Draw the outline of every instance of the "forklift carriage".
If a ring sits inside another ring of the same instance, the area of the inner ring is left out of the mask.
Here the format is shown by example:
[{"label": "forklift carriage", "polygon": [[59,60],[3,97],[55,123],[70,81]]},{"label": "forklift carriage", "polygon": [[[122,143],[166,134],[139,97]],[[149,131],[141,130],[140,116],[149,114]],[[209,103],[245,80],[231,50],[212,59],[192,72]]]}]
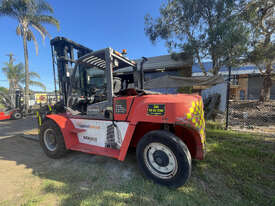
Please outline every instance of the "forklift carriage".
[{"label": "forklift carriage", "polygon": [[[203,159],[205,148],[205,127],[202,98],[197,95],[188,95],[184,94],[170,95],[157,94],[143,89],[143,67],[146,57],[139,66],[118,52],[110,48],[94,51],[62,37],[57,37],[51,41],[53,57],[54,78],[56,86],[55,65],[57,65],[60,93],[55,95],[61,95],[61,101],[52,107],[50,106],[41,109],[38,114],[41,147],[50,158],[60,158],[69,150],[74,150],[92,154],[107,156],[123,161],[130,146],[136,147],[136,155],[140,169],[145,176],[160,184],[175,187],[183,185],[191,175],[191,159]],[[115,75],[116,71],[126,67],[133,67],[133,77],[126,79],[120,78]],[[78,59],[74,61],[75,49],[77,53]]]}]

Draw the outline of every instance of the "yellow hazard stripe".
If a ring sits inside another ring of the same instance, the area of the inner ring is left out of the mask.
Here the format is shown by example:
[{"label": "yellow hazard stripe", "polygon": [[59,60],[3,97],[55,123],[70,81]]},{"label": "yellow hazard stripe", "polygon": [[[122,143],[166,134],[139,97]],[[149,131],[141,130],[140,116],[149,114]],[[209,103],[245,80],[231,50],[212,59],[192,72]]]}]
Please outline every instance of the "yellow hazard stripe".
[{"label": "yellow hazard stripe", "polygon": [[194,125],[199,131],[201,138],[202,143],[206,142],[205,141],[205,122],[204,117],[203,104],[202,100],[198,101],[193,101],[191,105],[192,105],[189,110],[189,113],[186,114],[186,118],[191,121]]},{"label": "yellow hazard stripe", "polygon": [[40,117],[39,112],[37,112],[38,122],[40,127],[42,125],[41,116]]}]

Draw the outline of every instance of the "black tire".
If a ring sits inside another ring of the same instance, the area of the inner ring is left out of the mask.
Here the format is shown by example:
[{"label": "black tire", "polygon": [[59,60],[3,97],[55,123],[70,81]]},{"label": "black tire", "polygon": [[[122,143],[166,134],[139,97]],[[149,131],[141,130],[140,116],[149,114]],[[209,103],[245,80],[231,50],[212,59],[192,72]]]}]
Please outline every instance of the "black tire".
[{"label": "black tire", "polygon": [[12,114],[12,119],[17,120],[22,118],[23,116],[23,114],[22,113],[18,111],[14,111]]},{"label": "black tire", "polygon": [[[40,128],[40,144],[42,148],[48,157],[56,159],[63,157],[67,152],[66,146],[65,145],[64,138],[57,124],[53,121],[49,119],[46,119],[42,124]],[[47,141],[45,136],[49,131],[55,140],[55,149],[54,147],[51,151],[45,142],[46,141]]]},{"label": "black tire", "polygon": [[[136,154],[139,166],[144,175],[155,182],[159,184],[171,187],[179,187],[186,183],[191,174],[191,156],[189,151],[187,147],[182,140],[173,134],[167,131],[161,130],[152,131],[144,135],[139,142],[137,146]],[[171,172],[164,173],[160,171],[169,170],[168,166],[173,165]],[[156,149],[158,145],[162,149]],[[156,147],[153,149],[151,148]]]}]

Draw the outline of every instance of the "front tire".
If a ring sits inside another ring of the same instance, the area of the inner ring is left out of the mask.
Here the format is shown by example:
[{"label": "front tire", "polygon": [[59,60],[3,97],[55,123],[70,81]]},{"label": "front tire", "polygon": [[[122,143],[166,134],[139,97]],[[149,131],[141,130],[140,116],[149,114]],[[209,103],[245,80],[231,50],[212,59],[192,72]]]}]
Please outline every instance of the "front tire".
[{"label": "front tire", "polygon": [[65,145],[64,138],[57,124],[53,121],[49,119],[46,119],[41,126],[40,131],[40,144],[42,148],[48,157],[56,159],[59,158],[63,157],[66,154],[67,150]]},{"label": "front tire", "polygon": [[159,184],[171,187],[178,187],[183,185],[187,181],[191,174],[191,156],[189,151],[187,147],[183,142],[183,141],[173,134],[167,131],[161,130],[153,131],[146,134],[139,142],[137,148],[137,153],[136,153],[139,166],[144,175],[151,179],[155,182]]}]

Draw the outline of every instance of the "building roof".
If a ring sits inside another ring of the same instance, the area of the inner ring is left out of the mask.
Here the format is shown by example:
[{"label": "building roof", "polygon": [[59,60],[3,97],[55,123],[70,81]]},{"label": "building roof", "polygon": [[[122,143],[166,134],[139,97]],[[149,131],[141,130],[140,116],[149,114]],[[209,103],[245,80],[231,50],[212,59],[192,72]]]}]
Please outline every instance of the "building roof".
[{"label": "building roof", "polygon": [[[146,72],[162,70],[167,70],[182,67],[191,65],[189,60],[185,61],[181,59],[176,60],[172,58],[172,55],[161,55],[163,56],[149,57],[147,62],[144,63],[144,71]],[[232,69],[232,75],[249,74],[260,74],[259,70],[256,66],[252,65],[244,65],[246,66],[234,67]],[[193,64],[192,68],[192,72],[193,76],[204,76],[204,75],[200,68],[199,64]],[[115,72],[115,73],[119,73],[121,72],[125,73],[132,72],[132,67],[125,67],[127,68],[120,69]],[[224,75],[228,75],[228,68],[223,66],[220,70],[219,74]],[[205,62],[203,63],[208,73],[212,67],[212,62]],[[135,61],[138,65],[138,70],[140,66],[141,59],[137,59],[139,60],[135,60]],[[274,68],[275,70],[275,66],[274,64]]]},{"label": "building roof", "polygon": [[[168,69],[181,67],[191,65],[190,62],[186,61],[181,60],[183,59],[179,59],[177,60],[173,59],[171,55],[161,55],[163,56],[149,57],[147,62],[144,63],[144,71],[155,71],[159,69]],[[130,67],[126,67],[126,68],[120,69],[116,72],[132,72],[132,68]],[[143,60],[139,59],[138,60],[134,60],[138,65],[138,70],[139,68],[140,62]]]},{"label": "building roof", "polygon": [[[252,65],[247,65],[243,66],[237,67],[232,67],[232,75],[247,74],[259,74],[260,72],[258,68],[256,66]],[[195,76],[202,76],[204,75],[200,68],[201,67],[197,64],[194,64],[192,67],[192,75]],[[205,62],[203,63],[205,67],[207,72],[209,72],[212,67],[212,62]],[[222,67],[220,70],[219,74],[224,75],[228,75],[228,68],[226,67]],[[274,69],[275,69],[275,64],[274,67],[273,65]]]},{"label": "building roof", "polygon": [[164,76],[145,81],[144,86],[145,89],[152,89],[171,88],[188,87],[199,86],[211,86],[225,82],[223,77],[219,75],[215,76],[210,76],[190,77],[185,77],[169,75]]}]

